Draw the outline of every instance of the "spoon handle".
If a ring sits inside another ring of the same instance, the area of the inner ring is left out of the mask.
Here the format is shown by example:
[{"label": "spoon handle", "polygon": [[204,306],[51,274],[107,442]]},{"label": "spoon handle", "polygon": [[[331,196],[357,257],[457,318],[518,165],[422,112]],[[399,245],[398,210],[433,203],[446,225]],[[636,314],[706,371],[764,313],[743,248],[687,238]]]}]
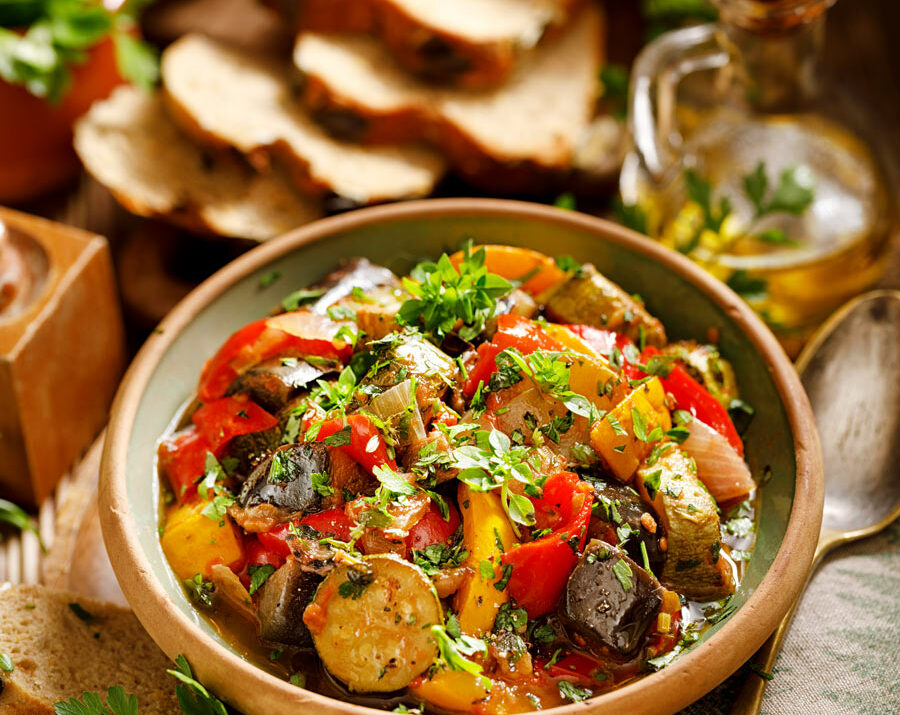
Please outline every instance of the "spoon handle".
[{"label": "spoon handle", "polygon": [[755,715],[760,712],[763,697],[768,680],[762,673],[771,674],[782,644],[799,602],[798,598],[771,636],[756,653],[749,662],[752,668],[747,674],[740,692],[731,709],[731,715]]},{"label": "spoon handle", "polygon": [[[763,644],[749,662],[752,669],[745,678],[743,686],[730,711],[731,715],[757,715],[760,711],[768,679],[759,673],[771,674],[784,639],[800,602],[806,583],[803,589],[768,640]],[[842,541],[834,532],[823,530],[818,542],[807,578],[807,583],[824,555]]]}]

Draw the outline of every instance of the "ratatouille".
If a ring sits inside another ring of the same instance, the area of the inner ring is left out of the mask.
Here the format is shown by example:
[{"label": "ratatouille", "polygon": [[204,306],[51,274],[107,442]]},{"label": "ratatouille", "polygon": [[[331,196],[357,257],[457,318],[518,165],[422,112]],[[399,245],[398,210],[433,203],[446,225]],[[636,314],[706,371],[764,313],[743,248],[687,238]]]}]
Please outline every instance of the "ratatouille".
[{"label": "ratatouille", "polygon": [[196,603],[242,653],[296,685],[354,702],[387,709],[492,714],[523,712],[583,700],[664,666],[733,609],[732,596],[753,543],[755,488],[731,414],[752,412],[738,397],[732,369],[712,345],[667,341],[664,327],[641,303],[589,265],[510,246],[488,245],[420,264],[404,279],[362,258],[350,259],[316,285],[288,295],[279,310],[236,331],[204,366],[195,398],[158,446],[158,467],[163,480],[161,543],[169,563]]}]

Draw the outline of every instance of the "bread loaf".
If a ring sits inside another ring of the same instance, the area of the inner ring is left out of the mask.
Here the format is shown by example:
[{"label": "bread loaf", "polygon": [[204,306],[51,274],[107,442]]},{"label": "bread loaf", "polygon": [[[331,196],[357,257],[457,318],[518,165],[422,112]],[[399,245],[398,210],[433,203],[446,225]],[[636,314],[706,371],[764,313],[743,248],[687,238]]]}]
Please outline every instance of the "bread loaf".
[{"label": "bread loaf", "polygon": [[7,586],[0,587],[0,652],[9,657],[13,665],[12,672],[0,672],[0,714],[5,715],[53,715],[55,702],[81,696],[84,691],[97,692],[105,697],[108,688],[117,685],[138,698],[141,715],[169,715],[180,711],[174,694],[176,682],[165,671],[173,665],[147,635],[134,615],[126,609],[39,586]]},{"label": "bread loaf", "polygon": [[275,173],[259,174],[238,161],[211,155],[193,144],[169,119],[160,97],[132,87],[120,87],[106,100],[95,104],[76,125],[74,145],[86,169],[115,196],[126,209],[141,216],[163,218],[194,231],[259,240],[267,239],[310,221],[322,215],[318,203],[297,194],[288,180]]},{"label": "bread loaf", "polygon": [[446,155],[453,168],[468,180],[496,193],[522,190],[546,173],[565,173],[572,168],[577,145],[591,122],[600,90],[598,76],[603,54],[603,19],[600,10],[592,5],[567,29],[525,58],[501,88],[485,91],[437,89],[410,76],[393,61],[382,43],[368,36],[302,32],[295,45],[294,62],[305,78],[303,99],[315,117],[331,131],[347,139],[373,144],[413,139],[428,139]]},{"label": "bread loaf", "polygon": [[358,204],[426,196],[443,173],[444,165],[439,155],[425,147],[411,146],[364,147],[336,140],[323,131],[308,115],[292,95],[289,65],[233,48],[199,35],[187,35],[169,46],[163,53],[161,64],[164,89],[171,115],[182,128],[198,142],[214,148],[235,148],[264,173],[274,165],[287,167],[300,190],[311,195],[335,194]]}]

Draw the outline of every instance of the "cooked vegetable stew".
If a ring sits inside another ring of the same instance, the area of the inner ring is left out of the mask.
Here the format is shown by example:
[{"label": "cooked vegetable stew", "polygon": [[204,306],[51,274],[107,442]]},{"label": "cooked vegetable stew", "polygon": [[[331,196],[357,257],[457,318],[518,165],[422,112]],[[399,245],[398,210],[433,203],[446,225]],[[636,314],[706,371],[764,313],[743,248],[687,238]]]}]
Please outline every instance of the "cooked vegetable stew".
[{"label": "cooked vegetable stew", "polygon": [[159,446],[158,465],[164,487],[161,545],[190,596],[237,649],[298,686],[385,709],[491,713],[523,712],[585,699],[664,666],[733,609],[732,596],[753,543],[755,488],[729,407],[753,412],[739,400],[733,372],[713,345],[667,341],[664,327],[641,303],[587,264],[508,246],[468,248],[419,265],[404,279],[363,259],[351,259],[317,285],[288,295],[278,313],[251,323],[233,334],[203,368],[195,400]]}]

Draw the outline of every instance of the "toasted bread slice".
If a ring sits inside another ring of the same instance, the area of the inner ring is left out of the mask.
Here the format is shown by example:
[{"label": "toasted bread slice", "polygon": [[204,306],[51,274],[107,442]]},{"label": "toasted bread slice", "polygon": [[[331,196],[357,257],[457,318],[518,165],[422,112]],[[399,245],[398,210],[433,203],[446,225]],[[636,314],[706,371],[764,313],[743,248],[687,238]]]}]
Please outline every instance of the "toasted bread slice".
[{"label": "toasted bread slice", "polygon": [[174,694],[176,681],[165,672],[172,664],[144,631],[137,619],[128,609],[38,586],[0,586],[0,652],[8,656],[14,665],[11,672],[0,671],[0,713],[7,715],[53,715],[55,702],[81,696],[83,692],[99,692],[105,699],[108,688],[118,685],[137,697],[141,715],[168,715],[180,711]]},{"label": "toasted bread slice", "polygon": [[187,35],[169,46],[162,55],[162,72],[166,96],[172,116],[184,130],[198,141],[212,147],[233,147],[245,155],[261,170],[268,170],[274,160],[289,169],[296,183],[305,193],[322,195],[331,192],[360,204],[424,196],[430,192],[444,171],[444,163],[438,154],[424,147],[410,145],[402,146],[364,147],[335,140],[321,129],[298,104],[290,91],[290,66],[232,48],[199,35]]},{"label": "toasted bread slice", "polygon": [[322,214],[318,203],[297,193],[286,179],[274,173],[261,175],[238,162],[210,156],[189,140],[170,120],[160,96],[149,94],[133,87],[118,88],[107,100],[95,104],[76,125],[74,145],[86,168],[101,184],[105,185],[126,209],[141,216],[162,218],[195,231],[259,240],[267,239],[315,219]]},{"label": "toasted bread slice", "polygon": [[462,88],[477,89],[498,86],[506,80],[522,58],[546,35],[566,26],[584,0],[274,0],[273,4],[288,12],[299,31],[364,33],[381,38],[403,68],[425,80]]},{"label": "toasted bread slice", "polygon": [[598,76],[603,54],[603,16],[598,8],[589,6],[569,28],[525,58],[503,87],[490,91],[438,90],[407,75],[390,57],[383,44],[368,36],[302,33],[295,44],[294,63],[306,79],[303,98],[315,116],[334,133],[366,143],[426,137],[445,153],[453,167],[469,180],[503,192],[520,188],[509,184],[509,179],[497,181],[498,169],[507,168],[522,176],[534,171],[566,172],[572,169],[576,147],[590,123],[600,91]]}]

